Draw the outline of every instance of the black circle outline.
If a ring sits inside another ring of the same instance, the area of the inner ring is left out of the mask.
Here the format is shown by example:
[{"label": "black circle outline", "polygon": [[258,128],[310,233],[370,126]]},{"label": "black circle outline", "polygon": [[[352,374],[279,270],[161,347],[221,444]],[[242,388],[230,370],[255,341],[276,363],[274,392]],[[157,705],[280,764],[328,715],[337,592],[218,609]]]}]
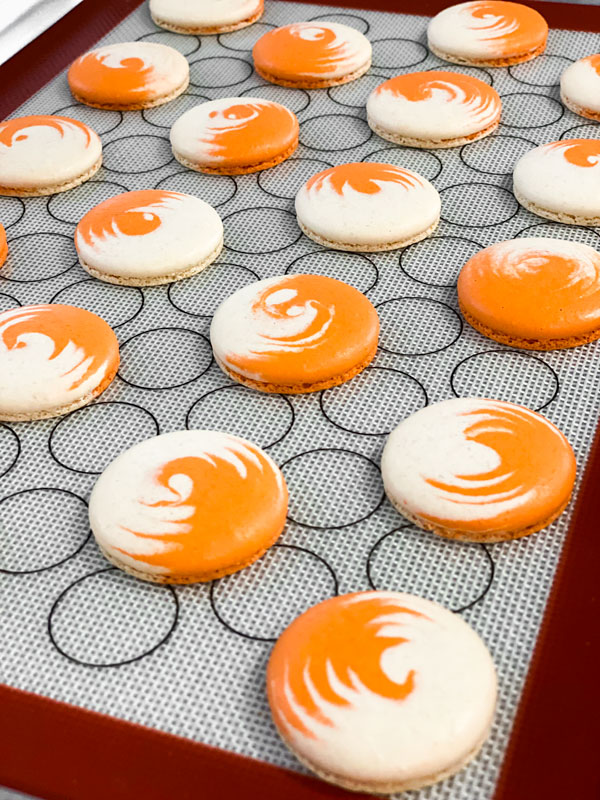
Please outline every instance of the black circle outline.
[{"label": "black circle outline", "polygon": [[[97,109],[101,111],[108,111],[112,113],[116,113],[120,115],[119,121],[112,127],[98,135],[103,136],[112,132],[121,125],[124,119],[123,111],[112,109]],[[82,105],[84,110],[90,107],[78,102],[75,102],[52,112],[53,115],[60,115],[64,110],[75,108],[82,109]],[[97,132],[94,127],[94,132]]]},{"label": "black circle outline", "polygon": [[591,119],[586,123],[581,123],[570,128],[564,131],[560,134],[559,141],[565,138],[580,138],[582,137],[565,136],[578,128],[587,127],[596,127],[596,132],[600,134],[600,128],[598,127],[598,123]]},{"label": "black circle outline", "polygon": [[[425,180],[432,181],[437,180],[443,169],[443,162],[437,154],[431,150],[420,149],[422,150],[413,149],[413,153],[417,153],[420,155],[425,155],[433,157],[437,162],[438,166],[438,170],[435,175]],[[364,156],[360,162],[371,163],[373,162],[367,162],[367,158],[375,154],[389,152],[389,151],[404,152],[397,146],[389,146],[387,147],[383,147]],[[404,169],[409,169],[405,167]]]},{"label": "black circle outline", "polygon": [[[0,478],[3,478],[14,467],[18,460],[22,452],[22,448],[20,438],[16,432],[7,424],[3,422],[0,422],[0,429],[5,429],[9,431],[14,437],[16,441],[17,447],[16,455],[12,461],[6,469],[2,472],[0,472]],[[0,499],[0,504],[2,501]],[[0,572],[2,571],[0,568]]]},{"label": "black circle outline", "polygon": [[[224,244],[224,248],[232,252],[240,254],[257,256],[280,252],[296,244],[300,241],[304,234],[297,224],[296,215],[287,209],[279,207],[263,206],[252,206],[250,207],[236,210],[223,217],[223,223],[235,216],[241,213],[245,213],[251,211],[260,211],[264,210],[281,212],[289,216],[293,219],[294,223],[298,230],[298,234],[295,240],[283,246],[272,249],[256,251],[249,251],[237,249],[226,243]],[[227,226],[224,227],[227,231]]]},{"label": "black circle outline", "polygon": [[[300,88],[294,88],[278,86],[274,84],[270,84],[268,85],[259,85],[246,89],[240,93],[240,97],[245,96],[255,90],[259,92],[270,86],[273,88],[286,88],[291,91],[296,95],[305,94],[306,103],[303,107],[291,113],[298,114],[305,110],[311,104],[311,97],[307,90]],[[259,97],[260,93],[256,96]],[[275,100],[270,102],[276,102]]]},{"label": "black circle outline", "polygon": [[[24,202],[22,198],[15,196],[11,196],[13,200],[17,200],[21,207],[21,213],[15,221],[8,224],[2,223],[5,230],[9,230],[13,226],[17,224],[22,220],[24,216],[26,211],[26,207]],[[9,196],[3,196],[3,199],[7,197]]]},{"label": "black circle outline", "polygon": [[[173,126],[173,124],[169,125],[160,125],[149,120],[146,116],[146,112],[154,110],[160,106],[156,106],[154,107],[141,109],[141,116],[146,123],[154,127],[164,130],[170,130]],[[179,97],[198,97],[204,102],[210,102],[212,99],[204,95],[186,91],[177,97],[175,100]],[[204,103],[200,103],[197,105],[201,105]]]},{"label": "black circle outline", "polygon": [[[489,86],[493,88],[494,86],[494,77],[492,73],[489,69],[477,65],[459,64],[444,62],[443,64],[429,68],[423,71],[452,71],[459,72],[461,68],[475,70],[485,73],[489,79]],[[460,73],[471,77],[475,77],[466,72]],[[485,83],[481,78],[477,78]]]},{"label": "black circle outline", "polygon": [[[142,134],[131,134],[113,139],[103,145],[103,168],[107,171],[115,174],[126,175],[142,175],[157,171],[166,167],[175,160],[171,149],[170,140],[166,137],[155,134],[144,133]],[[138,138],[151,138],[160,139],[168,144],[171,152],[171,158],[163,164],[143,170],[129,171],[111,168],[107,166],[104,160],[105,150],[111,145],[118,142],[129,139],[135,139]]]},{"label": "black circle outline", "polygon": [[[231,632],[251,641],[274,642],[280,637],[262,637],[249,634],[237,630],[227,623],[219,613],[216,607],[215,596],[215,585],[224,579],[217,579],[210,582],[209,596],[211,608],[217,620],[227,629]],[[294,545],[275,543],[269,550],[276,548],[294,550],[306,553],[314,557],[324,565],[333,579],[334,589],[333,597],[339,596],[339,584],[337,576],[333,568],[322,556],[307,548]]]},{"label": "black circle outline", "polygon": [[[72,552],[62,559],[47,566],[26,570],[11,570],[0,567],[0,574],[15,575],[28,575],[41,573],[62,565],[79,554],[93,535],[91,529],[88,525],[88,533],[84,537],[80,545]],[[82,497],[74,492],[60,487],[42,486],[34,486],[14,492],[0,499],[0,505],[6,501],[14,497],[39,491],[49,491],[67,495],[75,498],[81,502],[87,510],[88,506],[87,501]]]},{"label": "black circle outline", "polygon": [[[209,203],[214,209],[224,205],[232,200],[236,195],[238,191],[238,185],[234,176],[228,175],[218,175],[219,182],[225,183],[224,178],[229,178],[234,187],[233,192],[228,198],[218,203]],[[159,180],[154,187],[154,189],[158,189],[162,183],[178,175],[184,174],[193,177],[202,177],[201,173],[195,172],[188,169],[182,169],[184,170],[179,170]],[[214,176],[206,175],[203,177],[216,177]],[[194,197],[199,195],[190,195]],[[169,190],[172,191],[180,191],[178,190]],[[172,282],[168,285],[171,286]]]},{"label": "black circle outline", "polygon": [[[53,460],[61,467],[77,474],[84,475],[99,475],[106,469],[92,471],[79,469],[70,466],[62,462],[55,453],[52,444],[55,433],[61,424],[77,413],[85,411],[102,405],[121,406],[127,406],[139,409],[143,411],[150,417],[154,424],[156,429],[156,436],[160,435],[160,428],[158,420],[152,411],[138,404],[127,401],[107,401],[103,400],[73,410],[56,421],[51,430],[47,441],[49,453]],[[147,438],[153,438],[152,436]]]},{"label": "black circle outline", "polygon": [[[47,277],[39,277],[27,280],[21,280],[3,275],[4,280],[13,283],[25,284],[40,283],[53,280],[65,274],[80,264],[75,250],[75,261],[68,267],[60,272]],[[10,246],[20,239],[38,236],[56,236],[66,240],[75,248],[73,237],[60,232],[43,230],[45,231],[34,231],[14,237],[9,242]]]},{"label": "black circle outline", "polygon": [[[293,200],[295,196],[294,194],[292,197],[275,194],[274,192],[270,191],[263,186],[260,178],[271,170],[263,170],[257,174],[257,182],[260,189],[266,194],[277,199]],[[326,164],[325,169],[329,169],[334,167],[334,165],[321,159],[311,158],[306,158],[299,156],[301,157],[294,157],[286,159],[286,161],[281,163],[288,164],[300,161],[309,162],[307,161],[317,162],[321,164]]]},{"label": "black circle outline", "polygon": [[176,629],[180,614],[180,605],[178,596],[174,586],[167,584],[161,584],[170,592],[174,602],[175,613],[169,630],[157,644],[140,655],[133,658],[117,662],[99,664],[82,660],[70,655],[59,646],[54,636],[52,628],[52,618],[60,603],[69,591],[85,580],[99,574],[113,571],[123,573],[115,567],[111,566],[101,568],[78,578],[62,590],[51,606],[47,619],[47,630],[51,643],[59,653],[73,663],[84,666],[98,668],[118,667],[137,662],[150,655],[166,643]]},{"label": "black circle outline", "polygon": [[[387,591],[377,587],[373,581],[372,572],[372,562],[376,552],[386,539],[394,535],[407,528],[414,528],[421,533],[423,532],[415,525],[408,522],[399,525],[394,529],[384,534],[377,540],[368,553],[366,564],[366,574],[368,583],[371,589],[375,591]],[[489,572],[489,577],[482,591],[474,600],[467,604],[458,608],[449,608],[454,613],[461,613],[473,607],[482,601],[490,590],[495,577],[495,563],[487,546],[483,543],[472,542],[471,544],[479,546],[484,552],[487,557]]]},{"label": "black circle outline", "polygon": [[[226,384],[215,388],[198,397],[187,410],[185,418],[185,430],[197,430],[189,427],[190,417],[194,408],[203,400],[213,394],[226,390],[243,390],[252,392],[252,390],[238,383]],[[273,441],[265,445],[260,445],[261,449],[266,450],[281,442],[289,433],[292,429],[294,425],[296,417],[294,407],[288,396],[281,394],[275,394],[271,395],[285,400],[288,409],[291,413],[289,422],[283,434]]]},{"label": "black circle outline", "polygon": [[412,39],[404,37],[384,37],[380,39],[370,40],[372,46],[380,42],[390,41],[401,42],[409,42],[422,48],[425,54],[418,60],[409,64],[390,66],[388,66],[377,64],[373,61],[371,66],[377,69],[398,70],[408,69],[418,65],[426,61],[429,55],[429,50],[422,42]]},{"label": "black circle outline", "polygon": [[[382,488],[382,494],[376,506],[361,518],[339,525],[333,525],[319,526],[301,522],[295,519],[288,513],[287,518],[289,521],[308,529],[315,530],[339,530],[344,529],[365,521],[378,511],[384,503],[386,498],[385,492]],[[279,465],[281,470],[291,462],[303,456],[322,452],[347,453],[360,458],[374,466],[379,474],[381,474],[381,470],[379,465],[369,457],[360,452],[341,447],[320,447],[309,450],[303,451],[292,456]]]},{"label": "black circle outline", "polygon": [[496,134],[462,145],[459,149],[459,156],[462,163],[467,167],[480,174],[491,175],[499,177],[513,175],[514,167],[507,172],[494,172],[476,167],[468,163],[465,159],[464,152],[466,148],[470,148],[479,143],[488,143],[501,139],[517,139],[526,142],[535,148],[539,147],[537,143],[525,137],[511,134]]},{"label": "black circle outline", "polygon": [[128,339],[120,343],[120,352],[128,344],[141,336],[159,331],[182,331],[196,335],[205,341],[209,348],[210,352],[210,357],[208,365],[204,370],[194,377],[182,383],[165,387],[153,387],[141,386],[123,378],[119,369],[116,375],[122,382],[134,388],[150,391],[165,391],[178,388],[189,385],[207,373],[214,361],[213,353],[209,338],[204,334],[198,331],[180,326],[161,326],[136,333]]},{"label": "black circle outline", "polygon": [[352,145],[348,147],[337,147],[333,151],[331,147],[317,147],[309,145],[302,141],[302,137],[299,138],[299,143],[304,147],[310,150],[318,152],[345,152],[356,149],[367,144],[373,136],[373,132],[364,118],[355,115],[338,113],[324,113],[302,120],[304,127],[308,123],[312,121],[329,117],[338,117],[348,118],[359,121],[364,124],[369,132],[369,136],[363,141],[358,144]]},{"label": "black circle outline", "polygon": [[[61,218],[51,211],[51,202],[55,199],[64,197],[64,193],[53,194],[47,197],[46,204],[46,209],[49,215],[56,220],[63,223],[76,226],[82,218],[82,216],[75,222]],[[81,185],[82,188],[91,184],[107,184],[118,187],[122,192],[127,192],[130,190],[121,184],[112,181],[102,180],[90,180]],[[94,208],[100,203],[96,203],[90,211]]]},{"label": "black circle outline", "polygon": [[450,185],[439,190],[440,197],[447,190],[465,186],[484,186],[491,187],[508,195],[515,204],[515,209],[511,215],[505,219],[485,224],[467,224],[463,222],[453,222],[440,215],[440,220],[449,224],[467,228],[477,228],[475,229],[489,228],[506,223],[514,218],[519,212],[521,207],[511,191],[497,184],[481,181],[474,181],[472,182],[466,181],[459,183]]},{"label": "black circle outline", "polygon": [[[508,74],[516,81],[524,85],[533,86],[540,88],[552,88],[560,85],[560,80],[556,83],[547,84],[533,83],[519,78],[513,74],[513,69],[529,62],[521,62],[519,63],[508,66]],[[555,54],[544,52],[535,58],[536,64],[542,58],[548,58],[552,59],[557,58],[570,61],[572,64],[576,60],[563,55]],[[564,72],[564,67],[560,72]]]},{"label": "black circle outline", "polygon": [[442,235],[438,236],[430,236],[405,248],[400,251],[399,260],[399,265],[402,272],[409,278],[420,284],[437,288],[455,288],[456,282],[449,284],[435,284],[417,278],[410,274],[403,263],[404,255],[413,247],[420,244],[438,239],[450,239],[463,241],[476,245],[480,250],[486,248],[484,245],[472,239],[465,237],[453,235]]},{"label": "black circle outline", "polygon": [[[135,41],[141,41],[152,36],[160,35],[162,33],[166,34],[170,33],[180,37],[182,34],[176,34],[172,31],[166,30],[162,30],[152,31],[137,38]],[[186,59],[195,54],[201,47],[201,39],[199,36],[192,34],[183,34],[185,36],[191,38],[196,39],[197,45],[194,50],[187,54],[184,54],[179,51]]]},{"label": "black circle outline", "polygon": [[561,112],[559,117],[556,120],[538,125],[512,125],[506,122],[501,118],[500,122],[501,126],[509,128],[540,129],[558,123],[563,118],[565,111],[565,107],[555,98],[549,95],[535,92],[512,92],[500,95],[500,97],[503,104],[505,98],[516,96],[528,96],[541,97],[554,103],[558,106]]},{"label": "black circle outline", "polygon": [[[181,282],[172,282],[168,285],[167,292],[167,297],[172,306],[178,311],[191,317],[209,319],[214,315],[214,312],[205,314],[195,313],[184,309],[176,304],[171,295],[172,289],[177,288],[177,285],[186,285]],[[214,262],[214,267],[224,266],[225,267],[235,267],[246,271],[252,274],[257,281],[261,279],[259,275],[247,266],[225,262]],[[230,296],[228,293],[227,297],[222,302]],[[253,283],[254,281],[249,282]]]},{"label": "black circle outline", "polygon": [[[220,55],[216,56],[211,56],[199,59],[189,63],[190,69],[195,64],[205,61],[219,59],[235,60],[245,64],[250,70],[246,77],[241,80],[236,80],[230,83],[215,85],[206,85],[193,83],[190,77],[190,87],[202,89],[219,89],[228,88],[240,85],[246,82],[252,75],[254,71],[253,64],[246,60],[246,59],[233,57],[225,55]],[[240,52],[252,52],[250,51],[237,51]]]},{"label": "black circle outline", "polygon": [[297,257],[289,264],[285,268],[284,274],[313,274],[311,273],[290,273],[290,269],[299,261],[305,258],[317,255],[326,255],[328,252],[335,256],[345,255],[360,256],[363,260],[367,261],[374,270],[375,274],[375,279],[368,288],[363,291],[359,290],[366,295],[374,289],[378,284],[380,280],[380,272],[376,263],[365,253],[354,251],[337,251],[324,249],[319,250],[310,251]]},{"label": "black circle outline", "polygon": [[4,292],[0,292],[0,298],[4,297],[8,298],[15,303],[15,304],[14,308],[21,307],[23,307],[23,304],[16,298],[14,296]]},{"label": "black circle outline", "polygon": [[[357,104],[345,103],[337,99],[331,94],[332,90],[350,88],[353,82],[350,82],[327,87],[327,95],[332,102],[341,107],[359,109],[365,109],[365,101]],[[390,76],[374,73],[369,70],[368,75],[366,73],[363,77],[373,77],[383,79],[384,82],[388,80]]]},{"label": "black circle outline", "polygon": [[[140,300],[139,308],[135,312],[133,315],[124,321],[110,327],[114,330],[134,320],[143,310],[145,302],[144,294],[140,287],[132,286],[133,287],[126,287],[136,289]],[[48,302],[48,304],[54,304],[59,295],[68,289],[85,282],[86,283],[90,282],[96,285],[100,282],[92,277],[80,279],[63,287],[56,292]]]},{"label": "black circle outline", "polygon": [[[555,221],[548,220],[535,223],[526,227],[517,233],[512,237],[513,239],[522,238],[522,234],[534,228],[540,228],[538,227],[557,225],[564,227],[564,224]],[[600,240],[600,232],[592,227],[577,225],[568,225],[569,231],[573,230],[577,230],[588,233],[594,233]],[[550,238],[559,238],[557,237],[547,237]]]},{"label": "black circle outline", "polygon": [[[552,375],[555,385],[554,391],[550,399],[541,406],[537,408],[531,408],[534,412],[539,412],[546,408],[558,397],[560,390],[560,379],[555,369],[538,355],[533,355],[530,351],[526,351],[515,349],[498,349],[494,348],[471,354],[460,361],[454,366],[450,376],[450,387],[456,399],[465,397],[458,394],[455,388],[455,376],[459,368],[468,361],[478,356],[493,353],[506,353],[536,360],[549,370]],[[514,402],[512,401],[502,401],[505,402]]]},{"label": "black circle outline", "polygon": [[358,31],[364,35],[368,33],[371,28],[369,21],[362,17],[356,14],[347,13],[343,13],[343,6],[342,9],[342,13],[338,13],[334,11],[324,14],[319,15],[306,21],[313,22],[319,20],[323,20],[331,22],[332,21],[326,18],[333,16],[341,17],[339,16],[350,17],[356,19],[358,19],[366,25],[366,29],[364,32]]},{"label": "black circle outline", "polygon": [[423,296],[397,296],[385,300],[375,305],[376,309],[389,303],[401,300],[423,300],[438,305],[444,306],[448,309],[455,315],[459,322],[459,331],[455,338],[448,344],[434,350],[423,353],[406,353],[389,349],[379,344],[377,350],[393,355],[412,358],[413,357],[427,356],[442,352],[448,349],[456,344],[462,335],[464,328],[464,324],[462,316],[451,306],[446,302]]},{"label": "black circle outline", "polygon": [[[330,389],[326,389],[319,392],[319,403],[320,409],[325,419],[337,428],[343,431],[357,435],[374,437],[377,436],[388,436],[394,428],[388,431],[376,433],[352,430],[334,421],[327,413],[325,409],[323,400],[325,393],[337,387],[330,387]],[[425,401],[423,406],[418,410],[421,410],[429,405],[429,399],[426,388],[419,380],[405,371],[390,367],[376,366],[370,365],[363,370],[363,374],[375,371],[391,372],[402,375],[412,380],[422,391]]]},{"label": "black circle outline", "polygon": [[[244,52],[247,53],[251,53],[254,47],[248,48],[233,48],[222,42],[221,37],[227,35],[240,32],[237,30],[233,31],[227,31],[217,34],[217,41],[220,46],[230,51],[240,53]],[[260,19],[257,19],[255,24],[268,27],[275,30],[278,26]],[[266,35],[267,31],[260,36]]]}]

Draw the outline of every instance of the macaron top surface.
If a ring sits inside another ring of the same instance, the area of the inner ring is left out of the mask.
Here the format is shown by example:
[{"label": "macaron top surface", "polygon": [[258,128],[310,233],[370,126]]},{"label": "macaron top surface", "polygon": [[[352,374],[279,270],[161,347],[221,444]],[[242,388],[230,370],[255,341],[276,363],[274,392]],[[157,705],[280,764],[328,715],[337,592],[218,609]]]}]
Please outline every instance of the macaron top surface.
[{"label": "macaron top surface", "polygon": [[537,11],[523,4],[498,0],[476,0],[451,6],[438,13],[430,22],[428,28],[428,40],[431,47],[444,54],[478,60],[508,58],[529,52],[543,45],[546,39],[548,28],[546,21]]},{"label": "macaron top surface", "polygon": [[562,433],[544,417],[524,407],[503,401],[475,398],[457,398],[433,404],[408,417],[390,435],[382,452],[382,474],[386,491],[399,508],[445,528],[475,532],[520,531],[542,521],[558,511],[571,495],[575,476],[575,458],[571,447]]},{"label": "macaron top surface", "polygon": [[200,262],[215,250],[223,238],[223,226],[219,215],[208,203],[192,195],[155,189],[127,192],[104,201],[92,209],[80,220],[75,233],[75,242],[80,258],[88,265],[105,272],[120,276],[158,276],[178,270],[184,270]]},{"label": "macaron top surface", "polygon": [[433,70],[400,75],[384,82],[371,93],[367,103],[368,123],[377,125],[386,131],[410,137],[435,140],[462,137],[477,133],[499,121],[501,110],[501,101],[497,91],[480,79],[457,72]]},{"label": "macaron top surface", "polygon": [[68,305],[53,304],[25,306],[11,309],[0,314],[0,373],[3,378],[0,382],[0,414],[35,413],[70,405],[94,391],[118,368],[119,358],[118,341],[110,326],[100,317],[86,310]]},{"label": "macaron top surface", "polygon": [[406,239],[423,231],[438,220],[440,212],[440,198],[436,189],[424,178],[409,170],[389,164],[373,162],[357,162],[332,167],[313,176],[297,193],[295,205],[299,221],[313,232],[325,239],[346,244],[363,245],[390,243]]},{"label": "macaron top surface", "polygon": [[562,74],[560,83],[562,96],[580,106],[581,108],[600,113],[600,53],[598,53],[581,59],[570,65]]},{"label": "macaron top surface", "polygon": [[161,44],[146,42],[127,42],[105,45],[86,53],[73,62],[68,71],[68,81],[72,93],[83,100],[98,104],[138,104],[170,94],[185,82],[189,74],[189,67],[186,58],[174,48]]},{"label": "macaron top surface", "polygon": [[600,216],[600,138],[596,139],[566,139],[542,145],[528,152],[518,160],[514,168],[513,179],[515,190],[527,200],[547,209],[583,216]]},{"label": "macaron top surface", "polygon": [[254,444],[226,433],[206,430],[193,430],[168,433],[148,439],[125,451],[106,468],[94,487],[89,506],[91,527],[99,544],[127,566],[150,574],[173,578],[191,577],[239,568],[273,543],[284,527],[287,510],[287,489],[282,473],[269,456]]},{"label": "macaron top surface", "polygon": [[8,251],[7,243],[6,234],[5,230],[2,224],[0,224],[0,267],[3,265],[7,257]]},{"label": "macaron top surface", "polygon": [[253,97],[230,97],[206,102],[187,111],[173,125],[170,135],[173,151],[196,164],[212,167],[241,167],[259,164],[274,159],[297,144],[299,126],[295,114],[285,107],[275,102]]},{"label": "macaron top surface", "polygon": [[496,698],[496,674],[490,654],[479,636],[459,617],[436,603],[406,593],[377,591],[338,596],[314,606],[292,622],[276,642],[267,667],[267,692],[272,714],[279,731],[295,752],[316,770],[358,784],[383,785],[434,778],[452,767],[457,768],[481,743],[492,721]]},{"label": "macaron top surface", "polygon": [[379,328],[378,314],[370,301],[358,290],[339,280],[317,275],[300,274],[264,279],[242,288],[225,300],[216,311],[211,325],[210,336],[215,355],[223,365],[248,378],[265,383],[288,385],[308,385],[341,375],[366,361],[372,354],[377,344]]},{"label": "macaron top surface", "polygon": [[461,307],[483,324],[497,332],[520,338],[540,340],[577,337],[600,328],[600,254],[590,246],[570,241],[546,238],[519,238],[495,244],[481,251],[467,261],[459,276],[457,289]]},{"label": "macaron top surface", "polygon": [[0,123],[0,186],[18,189],[42,188],[67,182],[90,170],[101,156],[102,146],[98,135],[84,123],[71,118],[53,115],[37,115],[11,119]]},{"label": "macaron top surface", "polygon": [[339,23],[319,21],[296,23],[278,28],[263,35],[254,45],[253,56],[256,67],[266,73],[280,79],[292,81],[303,78],[332,79],[350,74],[368,63],[371,57],[371,44],[365,36],[355,29]]},{"label": "macaron top surface", "polygon": [[150,0],[150,10],[153,15],[161,20],[183,27],[216,27],[222,25],[231,25],[252,17],[262,8],[262,0]]}]

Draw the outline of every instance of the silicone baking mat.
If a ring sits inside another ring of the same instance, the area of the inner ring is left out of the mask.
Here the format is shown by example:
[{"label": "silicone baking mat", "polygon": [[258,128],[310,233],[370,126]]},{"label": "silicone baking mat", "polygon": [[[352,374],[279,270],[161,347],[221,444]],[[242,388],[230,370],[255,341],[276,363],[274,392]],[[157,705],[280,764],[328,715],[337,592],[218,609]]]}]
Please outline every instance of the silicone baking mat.
[{"label": "silicone baking mat", "polygon": [[[553,30],[545,56],[504,71],[455,67],[492,83],[503,97],[503,122],[496,135],[457,150],[428,152],[396,147],[370,133],[363,108],[370,90],[394,73],[443,67],[425,48],[426,17],[268,2],[262,22],[240,32],[202,39],[157,31],[143,5],[103,39],[107,42],[140,39],[170,44],[183,52],[191,64],[191,85],[185,96],[161,108],[124,114],[74,105],[63,73],[14,113],[59,113],[88,122],[104,139],[104,166],[92,181],[73,191],[48,198],[0,198],[0,219],[7,228],[10,256],[0,281],[0,310],[35,301],[79,304],[101,315],[117,330],[123,361],[118,378],[99,401],[62,419],[26,425],[0,425],[0,583],[3,637],[0,678],[6,684],[300,771],[272,727],[264,694],[264,671],[273,640],[297,614],[333,594],[374,588],[407,590],[441,602],[462,614],[488,644],[499,672],[500,698],[492,735],[477,760],[455,778],[410,796],[440,800],[485,800],[492,796],[569,521],[570,511],[544,532],[517,542],[487,546],[447,542],[410,527],[384,499],[378,463],[386,434],[403,418],[429,403],[453,396],[490,396],[524,404],[540,411],[565,432],[575,449],[582,476],[598,418],[597,377],[600,364],[599,345],[541,355],[509,350],[485,339],[461,322],[454,285],[462,263],[484,245],[516,236],[559,236],[600,247],[600,231],[548,223],[520,208],[512,195],[510,174],[515,160],[534,146],[557,138],[597,136],[598,127],[564,110],[558,99],[558,75],[572,61],[597,49],[597,35]],[[220,428],[256,441],[281,465],[290,489],[289,521],[280,542],[256,565],[210,585],[160,587],[142,583],[107,566],[89,535],[86,502],[97,475],[122,450],[154,434],[185,428]],[[294,397],[260,395],[230,382],[213,362],[208,337],[211,314],[222,299],[251,280],[293,272],[314,272],[341,278],[367,294],[381,314],[381,343],[374,365],[348,384],[314,395]],[[76,223],[91,206],[121,191],[156,187],[194,193],[216,206],[224,221],[226,249],[205,273],[172,286],[142,289],[111,286],[92,279],[77,265],[72,239]],[[388,161],[418,171],[434,183],[442,197],[442,222],[432,237],[401,252],[363,255],[325,251],[301,235],[293,213],[293,194],[310,175],[331,165],[360,160]],[[187,171],[171,158],[168,128],[184,111],[203,100],[232,95],[256,95],[282,102],[299,115],[301,145],[292,159],[270,171],[242,177],[207,176]],[[268,85],[253,72],[250,51],[256,38],[274,26],[304,19],[329,19],[355,26],[373,41],[373,68],[360,81],[325,91],[291,90]]]}]

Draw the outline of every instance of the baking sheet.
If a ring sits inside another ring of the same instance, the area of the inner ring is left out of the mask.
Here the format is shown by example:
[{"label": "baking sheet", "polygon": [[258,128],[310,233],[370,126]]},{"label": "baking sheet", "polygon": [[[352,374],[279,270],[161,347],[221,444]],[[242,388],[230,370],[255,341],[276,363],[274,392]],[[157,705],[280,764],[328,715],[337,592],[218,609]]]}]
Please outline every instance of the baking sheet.
[{"label": "baking sheet", "polygon": [[[482,800],[491,798],[570,516],[566,514],[548,530],[521,541],[484,547],[444,541],[409,527],[384,499],[378,465],[387,430],[424,404],[456,395],[492,396],[538,408],[567,434],[575,449],[581,476],[598,418],[597,382],[599,345],[542,355],[512,351],[485,339],[460,321],[453,283],[463,262],[481,247],[517,235],[561,236],[600,247],[600,232],[548,223],[520,208],[512,196],[510,173],[515,160],[534,145],[562,137],[597,136],[598,126],[561,108],[556,82],[569,62],[598,49],[596,35],[552,30],[546,56],[508,70],[459,69],[493,83],[504,101],[503,124],[496,135],[458,150],[429,152],[398,148],[371,134],[365,121],[364,102],[374,86],[399,72],[445,67],[424,45],[427,18],[269,2],[263,20],[249,29],[216,37],[188,37],[157,31],[143,6],[107,36],[105,42],[143,39],[177,46],[191,61],[191,85],[185,96],[162,108],[124,114],[74,105],[63,74],[15,113],[60,113],[84,120],[103,136],[105,165],[92,181],[69,193],[48,198],[0,198],[0,219],[7,228],[10,256],[0,281],[0,310],[21,303],[57,301],[89,308],[114,325],[123,350],[120,376],[97,403],[60,420],[0,427],[0,609],[4,639],[0,657],[0,679],[5,683],[302,771],[280,742],[270,719],[264,693],[264,670],[273,639],[299,612],[334,593],[376,588],[410,590],[459,610],[488,643],[499,671],[500,699],[493,734],[478,759],[458,776],[413,797]],[[89,536],[86,503],[97,473],[121,451],[146,437],[187,426],[225,429],[265,446],[284,471],[291,493],[289,522],[278,546],[253,567],[210,585],[170,588],[143,584],[108,567]],[[230,382],[213,363],[207,336],[212,312],[223,298],[251,280],[300,270],[331,275],[356,285],[378,306],[382,324],[381,347],[373,366],[352,382],[319,395],[287,397],[260,395]],[[92,279],[77,265],[72,239],[76,222],[93,205],[120,191],[158,187],[197,194],[217,207],[224,221],[226,249],[207,273],[168,287],[138,289],[111,286]],[[441,191],[443,220],[433,237],[398,253],[361,255],[325,251],[301,235],[293,214],[293,196],[303,181],[326,166],[362,159],[388,161],[419,171]],[[302,144],[292,160],[262,174],[231,178],[187,172],[171,158],[168,127],[187,109],[204,100],[239,94],[258,95],[284,103],[299,115]],[[368,34],[375,47],[371,72],[355,83],[325,91],[290,90],[265,84],[252,70],[250,50],[257,37],[275,25],[315,18],[342,21]]]}]

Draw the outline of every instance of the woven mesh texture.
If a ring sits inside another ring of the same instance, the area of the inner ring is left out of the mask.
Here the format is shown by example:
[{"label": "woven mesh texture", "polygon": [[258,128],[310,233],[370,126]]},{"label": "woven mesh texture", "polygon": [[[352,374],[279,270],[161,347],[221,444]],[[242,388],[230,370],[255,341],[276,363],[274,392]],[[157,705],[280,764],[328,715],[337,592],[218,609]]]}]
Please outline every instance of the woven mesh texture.
[{"label": "woven mesh texture", "polygon": [[[597,48],[597,36],[552,30],[546,56],[508,70],[459,69],[493,84],[503,98],[505,116],[496,135],[453,151],[425,152],[396,147],[369,132],[363,107],[371,88],[400,71],[445,68],[425,47],[426,18],[363,11],[343,13],[294,3],[268,3],[263,21],[247,30],[203,39],[157,31],[143,6],[106,37],[107,42],[142,39],[176,46],[191,62],[192,83],[187,93],[164,107],[126,114],[75,105],[61,74],[14,114],[59,112],[88,122],[103,138],[105,165],[89,183],[52,198],[0,198],[0,219],[8,230],[10,257],[0,280],[0,308],[51,301],[76,304],[102,315],[115,329],[123,348],[121,373],[100,401],[61,420],[0,426],[0,600],[3,630],[0,673],[5,683],[302,771],[280,741],[270,720],[264,690],[264,668],[274,639],[299,612],[335,593],[376,588],[409,590],[449,605],[475,627],[490,648],[499,671],[500,697],[493,731],[479,758],[455,778],[411,796],[420,800],[486,800],[492,796],[571,513],[543,532],[520,541],[484,547],[444,541],[410,527],[384,500],[379,465],[385,434],[407,415],[430,403],[457,395],[488,395],[538,408],[571,439],[582,475],[598,416],[597,378],[600,368],[600,345],[538,355],[512,351],[488,341],[460,321],[454,285],[462,263],[482,246],[517,236],[560,236],[600,247],[600,232],[547,223],[520,208],[512,195],[510,172],[515,159],[534,146],[560,137],[593,136],[599,129],[561,107],[557,83],[562,68]],[[254,566],[213,584],[171,588],[147,585],[108,567],[89,535],[85,505],[97,474],[122,450],[151,435],[187,427],[225,429],[258,442],[282,467],[291,491],[290,518],[279,544]],[[214,363],[207,339],[210,316],[227,295],[257,278],[302,271],[342,278],[368,294],[382,320],[381,347],[372,367],[354,381],[321,394],[286,398],[259,394],[232,384]],[[183,283],[144,289],[110,286],[90,278],[77,264],[72,239],[77,220],[98,202],[119,192],[157,187],[194,193],[216,206],[225,224],[225,248],[217,264]],[[310,174],[349,160],[388,161],[423,173],[441,191],[443,219],[433,238],[398,252],[365,255],[325,251],[301,235],[293,213],[293,195]],[[168,128],[186,109],[205,100],[233,94],[255,94],[287,104],[299,116],[301,145],[292,160],[262,174],[231,178],[186,172],[171,156]],[[357,82],[325,91],[294,90],[268,85],[253,72],[250,50],[255,40],[272,26],[316,18],[343,21],[368,34],[374,45],[373,69]]]}]

